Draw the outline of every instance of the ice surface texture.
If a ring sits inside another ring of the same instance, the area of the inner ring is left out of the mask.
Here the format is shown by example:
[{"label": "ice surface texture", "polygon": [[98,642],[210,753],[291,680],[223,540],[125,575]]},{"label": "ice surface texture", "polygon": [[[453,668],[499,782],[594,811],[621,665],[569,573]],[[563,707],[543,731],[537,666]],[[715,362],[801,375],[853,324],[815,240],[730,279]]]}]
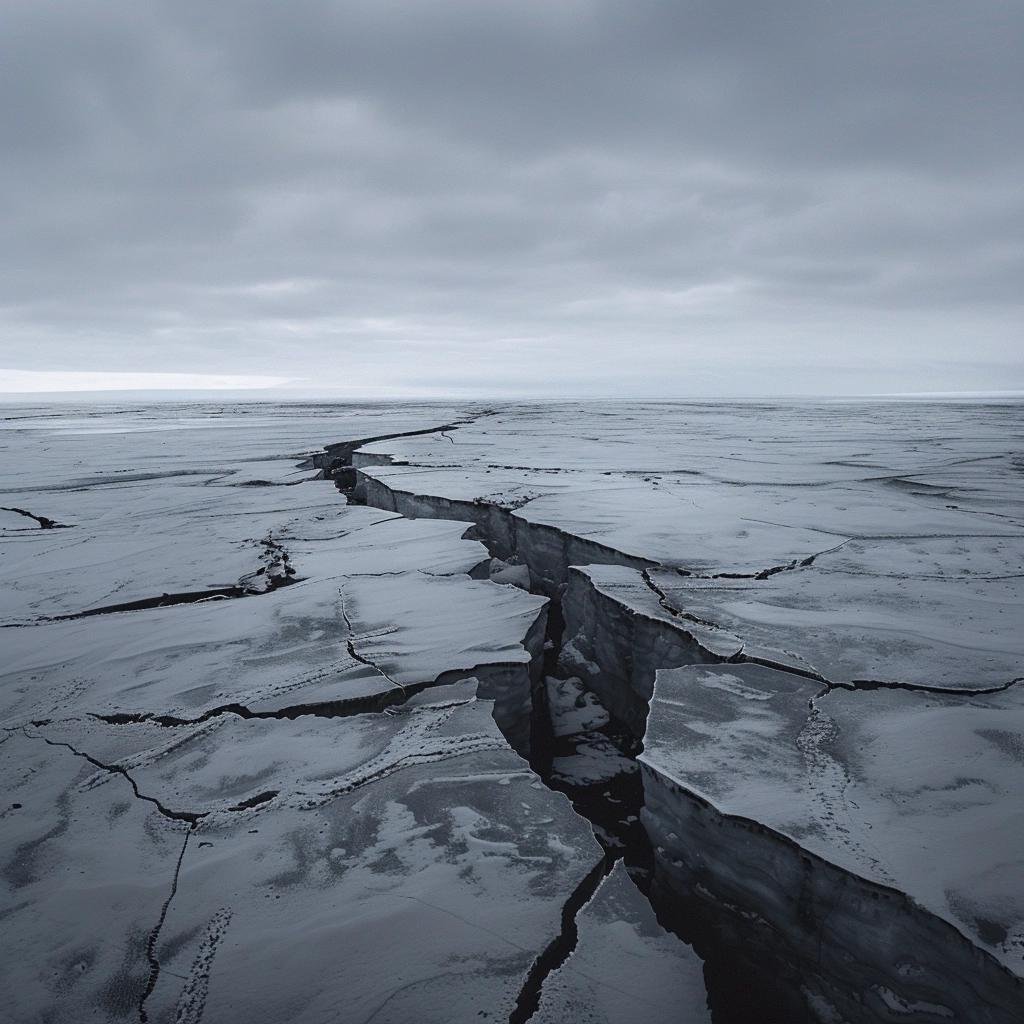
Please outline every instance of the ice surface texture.
[{"label": "ice surface texture", "polygon": [[[0,963],[12,1019],[199,1021],[351,1021],[608,1020],[707,1020],[700,959],[660,923],[675,899],[710,908],[699,946],[710,957],[718,944],[782,973],[792,963],[806,1019],[1015,1021],[1021,1006],[1024,837],[1020,800],[1024,530],[1020,404],[629,404],[599,407],[285,406],[11,409],[1,424],[0,535],[8,583],[0,600],[0,759],[11,782],[0,825],[4,926],[19,951]],[[539,708],[562,747],[545,778],[554,785],[599,789],[625,757],[608,739],[613,726],[642,744],[643,821],[653,844],[652,908],[565,797],[545,785],[527,763]],[[354,494],[348,505],[324,475]]]},{"label": "ice surface texture", "polygon": [[1,538],[10,586],[4,590],[0,700],[6,804],[0,822],[5,952],[0,968],[5,1020],[307,1021],[337,1018],[442,1021],[476,1019],[479,1009],[508,1018],[534,959],[561,928],[561,903],[603,858],[588,823],[538,780],[500,731],[527,747],[531,689],[538,677],[547,599],[467,575],[489,557],[481,542],[464,539],[465,523],[417,521],[346,503],[308,460],[327,441],[418,429],[456,415],[448,409],[302,410],[107,411],[6,420],[4,501],[68,524],[44,529],[31,517],[7,512]]},{"label": "ice surface texture", "polygon": [[[375,443],[355,457],[367,501],[411,515],[463,516],[501,559],[527,565],[536,588],[559,598],[566,623],[560,663],[644,741],[645,819],[667,887],[735,901],[779,931],[800,931],[792,919],[772,915],[760,874],[775,856],[785,909],[806,903],[809,939],[794,955],[821,958],[831,904],[810,895],[800,877],[802,851],[835,896],[841,877],[864,882],[863,901],[899,893],[908,908],[886,917],[832,915],[837,930],[864,934],[835,937],[834,984],[807,982],[808,1011],[823,1019],[852,1013],[868,1019],[946,1018],[970,1011],[973,1020],[1015,1020],[1024,1010],[1024,827],[1018,779],[1024,727],[1019,711],[1024,657],[1024,496],[1020,449],[1024,427],[1021,404],[747,404],[505,409],[444,439],[431,435]],[[849,971],[840,961],[869,960],[873,927],[922,945],[921,956],[892,979]],[[731,874],[707,866],[751,847],[749,833],[716,847],[710,813],[786,839]],[[931,933],[919,911],[953,927]]]}]

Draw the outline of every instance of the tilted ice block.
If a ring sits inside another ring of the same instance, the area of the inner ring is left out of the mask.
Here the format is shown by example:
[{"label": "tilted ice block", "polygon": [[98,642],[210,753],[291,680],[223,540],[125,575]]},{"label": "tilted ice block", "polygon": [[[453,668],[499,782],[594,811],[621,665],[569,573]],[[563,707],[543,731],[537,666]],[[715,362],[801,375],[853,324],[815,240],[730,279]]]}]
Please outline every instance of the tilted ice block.
[{"label": "tilted ice block", "polygon": [[1024,694],[1018,688],[980,699],[893,689],[821,692],[815,681],[754,665],[715,665],[659,672],[641,760],[646,802],[642,819],[658,851],[658,872],[665,885],[682,893],[707,892],[721,904],[746,907],[763,941],[787,949],[813,992],[852,1019],[896,1020],[908,1005],[930,1006],[934,1017],[1010,1023],[1024,1004],[1024,897],[1019,886],[1024,864],[1024,810],[1018,797],[1024,786]]}]

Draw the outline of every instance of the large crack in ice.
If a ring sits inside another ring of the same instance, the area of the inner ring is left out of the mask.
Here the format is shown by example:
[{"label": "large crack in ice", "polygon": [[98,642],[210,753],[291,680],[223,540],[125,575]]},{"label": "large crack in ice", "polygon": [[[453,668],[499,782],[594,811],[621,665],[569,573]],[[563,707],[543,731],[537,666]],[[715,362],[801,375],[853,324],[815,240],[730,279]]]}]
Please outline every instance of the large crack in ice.
[{"label": "large crack in ice", "polygon": [[[534,688],[529,764],[548,788],[568,796],[576,812],[589,822],[605,855],[567,898],[560,912],[561,928],[546,948],[539,953],[525,980],[509,1022],[526,1022],[537,1010],[545,980],[573,954],[578,939],[576,917],[620,858],[643,895],[648,898],[661,925],[669,932],[682,935],[673,911],[653,899],[649,884],[653,853],[637,817],[642,801],[635,759],[640,749],[625,727],[612,716],[598,734],[615,767],[613,776],[597,784],[558,774],[556,766],[559,744],[554,736],[544,686]],[[563,646],[561,603],[556,570],[553,576],[534,581],[529,591],[549,598],[544,660],[544,674],[555,679],[565,675],[558,665]],[[609,563],[629,564],[639,569],[658,565],[650,560],[627,555],[596,542],[586,541],[589,551],[600,557],[606,551]],[[478,521],[468,533],[482,542],[494,559],[510,555]],[[554,527],[545,528],[565,545],[579,539]],[[505,517],[513,510],[479,499],[473,505],[497,510]],[[349,486],[338,486],[347,499],[359,503],[364,499]],[[459,509],[443,508],[434,517],[459,520]],[[623,763],[634,771],[621,772]],[[563,571],[569,568],[565,557]]]},{"label": "large crack in ice", "polygon": [[[712,1006],[729,1002],[722,991],[737,984],[728,969],[721,969],[729,951],[712,949],[717,941],[693,935],[694,922],[681,923],[675,911],[645,883],[654,854],[635,821],[643,796],[637,783],[625,796],[618,790],[613,798],[556,778],[552,769],[553,738],[543,685],[534,692],[534,723],[530,762],[547,786],[570,796],[577,811],[590,821],[606,853],[565,900],[560,912],[560,930],[535,959],[523,983],[509,1024],[525,1024],[537,1011],[545,981],[572,956],[578,941],[577,918],[619,858],[624,858],[633,877],[665,927],[691,942],[706,960]],[[756,664],[815,680],[823,685],[823,694],[833,688],[857,689],[894,688],[968,697],[1001,692],[1023,680],[1019,677],[999,686],[966,690],[875,680],[834,683],[815,672],[740,651],[727,657],[709,650],[684,624],[719,627],[675,607],[651,577],[651,569],[664,568],[656,562],[632,556],[552,527],[543,527],[520,519],[520,529],[546,530],[560,540],[564,565],[540,573],[530,589],[551,598],[546,666],[555,675],[563,646],[558,577],[567,571],[569,543],[586,544],[602,561],[634,566],[675,624],[665,623],[685,636],[708,661]],[[342,592],[342,614],[347,630],[346,647],[351,658],[378,673],[393,689],[370,697],[296,705],[270,711],[253,711],[241,702],[225,703],[192,719],[157,713],[94,714],[94,718],[115,725],[150,722],[167,727],[197,725],[226,713],[245,718],[289,719],[304,715],[334,717],[383,712],[421,690],[454,677],[469,678],[474,670],[445,673],[433,681],[402,685],[359,650]],[[148,1024],[146,1003],[155,988],[161,970],[156,946],[177,887],[190,836],[206,813],[173,810],[141,791],[126,767],[103,762],[70,744],[22,729],[27,737],[65,748],[102,771],[125,777],[137,798],[153,805],[165,818],[188,825],[169,892],[146,947],[151,977],[138,1005],[140,1024]],[[469,420],[443,426],[338,443],[310,461],[352,501],[367,497],[354,495],[359,471],[352,469],[352,453],[372,441],[436,433],[456,445],[448,433]],[[285,551],[278,545],[267,553],[279,556],[279,582],[261,589],[245,589],[241,580],[236,587],[149,599],[54,618],[64,619],[260,593],[294,581]],[[748,574],[720,573],[708,578],[744,578],[758,580],[813,564],[816,558],[849,542],[845,536],[840,544],[816,554]],[[345,783],[356,789],[403,767],[409,759],[383,759],[361,777]],[[476,533],[496,559],[510,555],[475,515]],[[266,790],[230,808],[239,812],[269,803],[278,793]],[[457,503],[439,501],[435,518],[460,519]],[[736,1014],[726,1010],[715,1020],[757,1021],[756,1008]],[[634,764],[639,745],[619,742],[621,756]],[[511,517],[509,509],[479,498],[473,505]],[[451,752],[440,746],[421,751],[424,760],[440,759]],[[44,529],[63,525],[16,510],[37,520]],[[466,739],[470,742],[488,742],[483,735]],[[309,797],[332,799],[336,792]],[[387,487],[374,480],[378,494]],[[387,510],[397,512],[397,498]]]},{"label": "large crack in ice", "polygon": [[[747,652],[743,646],[728,657],[708,649],[684,623],[716,629],[720,627],[675,607],[651,576],[651,570],[668,567],[576,537],[557,527],[513,517],[505,506],[482,498],[469,502],[398,491],[374,476],[356,471],[355,500],[415,518],[468,519],[475,525],[468,534],[484,542],[493,558],[525,562],[530,570],[531,590],[552,598],[551,618],[561,618],[559,600],[567,583],[569,563],[568,552],[572,543],[586,544],[599,564],[627,564],[637,570],[675,624],[664,624],[680,633],[700,656],[691,660],[753,664],[814,680],[822,686],[819,698],[833,689],[865,690],[887,688],[969,698],[1001,692],[1021,682],[1020,676],[993,687],[956,688],[883,680],[831,681],[817,671]],[[569,794],[577,811],[590,820],[611,861],[624,855],[631,876],[649,900],[661,924],[692,944],[705,960],[709,997],[716,1021],[744,1022],[794,1019],[791,1000],[801,987],[798,979],[792,979],[793,992],[778,985],[769,971],[756,998],[738,998],[733,969],[722,966],[735,958],[736,947],[723,942],[717,925],[707,923],[708,907],[689,904],[680,918],[680,894],[655,890],[648,884],[654,856],[648,842],[636,843],[625,824],[644,802],[642,789],[619,810],[619,838],[626,837],[626,850],[616,850],[599,821],[605,816],[570,786],[560,785],[551,772],[550,757],[545,758],[542,745],[534,744],[530,764],[549,787]],[[538,959],[511,1020],[527,1021],[538,1005],[544,980],[557,965],[543,967],[553,959],[561,963],[571,952],[576,906],[574,893],[563,909],[563,929],[550,948],[555,951]],[[841,541],[826,550],[754,573],[718,573],[710,578],[765,580],[777,574],[811,566],[821,556],[841,548],[856,537],[836,533]],[[561,565],[538,563],[535,555],[546,547],[540,542],[521,552],[522,539],[541,534],[554,538],[561,549]],[[859,878],[823,860],[822,875],[842,879],[836,890]],[[548,638],[549,658],[556,664],[562,651],[561,635]],[[738,907],[739,919],[755,920],[759,915],[750,907]],[[818,863],[818,857],[808,860],[799,844],[791,844],[804,863]],[[623,755],[634,760],[640,746],[623,746]],[[987,954],[968,940],[969,948],[984,958]],[[908,903],[906,895],[892,889],[893,897]],[[750,828],[771,831],[752,820]],[[700,575],[676,569],[682,577]],[[627,615],[643,615],[624,606]],[[492,533],[497,522],[502,537]],[[808,708],[814,714],[814,698]]]},{"label": "large crack in ice", "polygon": [[[559,775],[555,768],[557,745],[543,686],[534,692],[529,764],[548,788],[568,796],[576,812],[589,822],[605,856],[567,898],[560,912],[561,930],[537,957],[523,985],[510,1022],[526,1022],[536,1011],[546,979],[573,954],[577,941],[576,918],[616,862],[621,859],[641,893],[647,898],[661,926],[692,946],[708,961],[722,962],[728,957],[708,931],[695,933],[692,922],[681,919],[678,909],[656,895],[651,886],[654,853],[639,821],[642,793],[635,758],[641,747],[612,715],[602,732],[613,761],[617,759],[634,769],[633,773],[621,772],[596,785]],[[580,539],[556,527],[538,526],[557,540],[563,553],[562,563],[550,573],[536,573],[538,566],[531,564],[531,591],[550,598],[544,658],[545,676],[565,676],[559,665],[563,648],[561,594],[569,563],[568,546]],[[588,554],[605,563],[630,565],[643,572],[660,564],[623,553],[598,542],[586,541]],[[490,532],[486,521],[472,515],[473,528],[466,534],[482,541],[493,558],[504,559],[519,552],[507,550]],[[459,503],[439,502],[443,507],[433,511],[428,500],[420,498],[416,513],[440,519],[461,519]],[[721,979],[711,999],[721,1007],[735,998],[725,991],[734,981],[727,970],[709,970],[710,976]],[[362,493],[351,484],[339,487],[347,500],[376,505],[373,495]],[[474,508],[496,510],[507,522],[513,510],[477,498]],[[397,501],[377,507],[415,517]],[[721,1018],[749,1022],[759,1019],[754,1013],[728,1016]],[[521,529],[530,530],[534,525],[522,520]],[[761,999],[758,1010],[772,1001]]]},{"label": "large crack in ice", "polygon": [[324,479],[333,480],[342,491],[351,491],[355,483],[355,476],[352,466],[352,455],[357,449],[373,443],[400,438],[420,436],[437,433],[446,437],[454,446],[455,442],[447,433],[494,413],[490,410],[483,410],[466,419],[454,421],[438,427],[432,427],[343,441],[327,445],[321,452],[315,453],[301,464],[301,468],[316,468],[321,470]]}]

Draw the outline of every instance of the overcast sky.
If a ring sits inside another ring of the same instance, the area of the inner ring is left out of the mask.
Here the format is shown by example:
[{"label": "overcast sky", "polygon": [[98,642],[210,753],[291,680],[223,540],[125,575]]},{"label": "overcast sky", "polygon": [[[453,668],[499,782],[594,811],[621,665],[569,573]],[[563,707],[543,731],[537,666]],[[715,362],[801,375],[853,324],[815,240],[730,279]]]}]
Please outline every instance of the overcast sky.
[{"label": "overcast sky", "polygon": [[897,392],[1024,388],[1024,4],[1012,0],[664,2],[561,0],[235,2],[231,0],[4,0],[0,13],[0,390],[69,386],[278,386],[356,395],[698,395]]}]

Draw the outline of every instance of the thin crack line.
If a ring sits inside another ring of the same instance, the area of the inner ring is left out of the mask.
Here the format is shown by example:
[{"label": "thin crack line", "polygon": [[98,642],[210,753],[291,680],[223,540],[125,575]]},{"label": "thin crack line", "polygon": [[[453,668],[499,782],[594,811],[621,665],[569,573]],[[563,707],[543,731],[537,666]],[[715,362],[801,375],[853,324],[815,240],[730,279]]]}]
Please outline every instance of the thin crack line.
[{"label": "thin crack line", "polygon": [[705,574],[683,570],[676,570],[682,575],[688,578],[717,580],[718,579],[739,580],[746,579],[762,581],[780,573],[812,566],[819,557],[835,552],[850,542],[851,538],[847,538],[837,544],[802,558],[793,558],[789,562],[760,570],[754,573],[726,572],[711,574]]},{"label": "thin crack line", "polygon": [[160,974],[161,966],[156,953],[156,945],[171,904],[177,892],[181,867],[189,840],[196,826],[194,821],[185,833],[185,837],[176,864],[171,889],[163,905],[158,921],[151,932],[147,942],[146,954],[150,969],[150,974],[146,989],[142,995],[138,1007],[140,1024],[148,1024],[149,1019],[145,1004],[154,991]]},{"label": "thin crack line", "polygon": [[1016,677],[1006,682],[988,687],[970,688],[946,687],[897,681],[854,679],[847,682],[829,683],[830,689],[841,689],[860,692],[882,689],[896,689],[917,692],[923,692],[949,696],[976,696],[989,695],[1004,692],[1023,681],[1024,677]]},{"label": "thin crack line", "polygon": [[509,1024],[524,1024],[531,1019],[539,1007],[542,989],[547,978],[567,961],[574,951],[579,941],[577,917],[595,895],[601,883],[611,871],[616,861],[613,857],[605,855],[574,889],[562,908],[560,932],[536,958],[525,979],[512,1012],[509,1017]]},{"label": "thin crack line", "polygon": [[[753,655],[746,655],[743,644],[734,654],[727,656],[716,653],[701,643],[691,631],[681,628],[680,631],[706,655],[715,664],[752,664],[814,680],[828,688],[832,686],[831,682],[819,673],[811,669],[805,669]],[[677,620],[689,621],[713,629],[722,629],[716,623],[698,618],[675,607],[652,579],[648,570],[641,570],[641,577],[649,588],[658,596],[659,604],[667,613]]]},{"label": "thin crack line", "polygon": [[346,646],[351,658],[371,668],[387,681],[402,691],[403,695],[407,695],[406,687],[394,679],[372,660],[358,653],[355,647],[355,640],[351,621],[347,612],[345,592],[343,585],[339,589],[342,615],[348,634],[346,638]]},{"label": "thin crack line", "polygon": [[77,756],[87,761],[95,767],[108,773],[124,777],[132,787],[136,798],[153,804],[161,814],[171,820],[188,822],[192,826],[205,816],[207,812],[174,811],[166,807],[157,799],[141,793],[136,782],[126,769],[118,765],[107,765],[83,751],[79,750],[69,743],[64,741],[52,740],[40,734],[32,734],[23,726],[22,731],[26,738],[41,740],[51,746],[66,748]]}]

